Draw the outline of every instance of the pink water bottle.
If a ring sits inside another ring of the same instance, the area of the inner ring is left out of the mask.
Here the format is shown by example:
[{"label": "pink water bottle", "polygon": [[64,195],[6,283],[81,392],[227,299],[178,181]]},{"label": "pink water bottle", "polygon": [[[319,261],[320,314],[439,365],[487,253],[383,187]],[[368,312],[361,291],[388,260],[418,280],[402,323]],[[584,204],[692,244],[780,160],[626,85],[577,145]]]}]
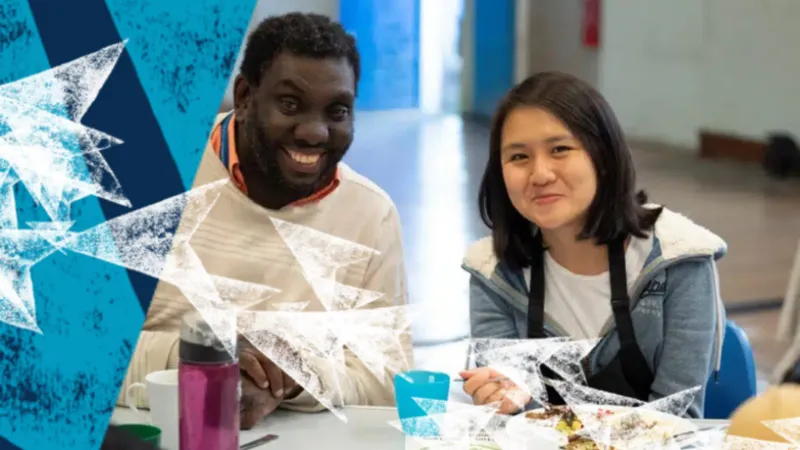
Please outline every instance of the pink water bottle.
[{"label": "pink water bottle", "polygon": [[197,311],[185,315],[181,325],[179,351],[179,404],[180,450],[237,450],[239,445],[239,421],[240,375],[238,361],[224,348],[219,339]]}]

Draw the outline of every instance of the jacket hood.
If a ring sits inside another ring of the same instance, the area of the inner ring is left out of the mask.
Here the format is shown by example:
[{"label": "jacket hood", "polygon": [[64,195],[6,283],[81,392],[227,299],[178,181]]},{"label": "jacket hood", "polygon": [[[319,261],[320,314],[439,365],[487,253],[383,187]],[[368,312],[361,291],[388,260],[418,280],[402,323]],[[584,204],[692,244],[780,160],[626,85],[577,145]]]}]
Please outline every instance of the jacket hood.
[{"label": "jacket hood", "polygon": [[[697,224],[687,217],[671,210],[664,208],[655,224],[653,233],[660,249],[660,256],[647,265],[651,265],[657,262],[671,261],[688,257],[708,256],[718,260],[727,253],[727,245],[723,239],[707,229]],[[487,236],[473,243],[468,249],[463,261],[464,267],[481,274],[487,278],[491,277],[497,266],[499,261],[493,250],[492,236]],[[659,206],[650,204],[647,208],[655,208]]]}]

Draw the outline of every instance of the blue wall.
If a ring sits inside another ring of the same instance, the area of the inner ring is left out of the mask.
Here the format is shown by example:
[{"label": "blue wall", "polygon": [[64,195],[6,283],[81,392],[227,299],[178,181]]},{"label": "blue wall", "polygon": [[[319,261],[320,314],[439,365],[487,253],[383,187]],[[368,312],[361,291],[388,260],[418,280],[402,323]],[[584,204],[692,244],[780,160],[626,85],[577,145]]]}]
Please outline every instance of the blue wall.
[{"label": "blue wall", "polygon": [[474,52],[474,74],[472,98],[472,113],[484,116],[493,116],[497,103],[514,83],[515,51],[515,0],[474,0],[475,7],[473,37],[475,45]]},{"label": "blue wall", "polygon": [[419,74],[420,0],[340,0],[340,20],[344,27],[356,36],[361,58],[362,72],[357,102],[357,108],[361,110],[381,110],[407,108],[417,108],[419,104]]}]

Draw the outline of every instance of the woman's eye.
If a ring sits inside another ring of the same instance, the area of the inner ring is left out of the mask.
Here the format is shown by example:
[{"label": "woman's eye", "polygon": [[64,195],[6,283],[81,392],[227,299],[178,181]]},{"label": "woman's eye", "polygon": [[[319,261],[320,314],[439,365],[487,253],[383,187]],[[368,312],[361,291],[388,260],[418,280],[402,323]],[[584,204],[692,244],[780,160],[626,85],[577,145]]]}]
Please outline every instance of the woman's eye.
[{"label": "woman's eye", "polygon": [[555,153],[559,153],[571,150],[571,148],[567,146],[558,146],[554,148],[553,148],[552,152]]}]

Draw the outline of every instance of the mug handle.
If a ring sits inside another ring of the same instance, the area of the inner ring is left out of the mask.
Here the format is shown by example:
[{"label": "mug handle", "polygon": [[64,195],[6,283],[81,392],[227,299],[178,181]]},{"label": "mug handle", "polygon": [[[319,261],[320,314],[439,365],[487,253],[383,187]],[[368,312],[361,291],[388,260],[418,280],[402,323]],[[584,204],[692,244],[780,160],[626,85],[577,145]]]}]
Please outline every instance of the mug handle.
[{"label": "mug handle", "polygon": [[126,391],[126,403],[129,409],[130,409],[138,416],[144,419],[148,422],[151,422],[149,418],[146,414],[142,412],[135,406],[136,402],[134,401],[132,393],[134,389],[141,388],[146,390],[146,383],[137,382],[129,385]]}]

